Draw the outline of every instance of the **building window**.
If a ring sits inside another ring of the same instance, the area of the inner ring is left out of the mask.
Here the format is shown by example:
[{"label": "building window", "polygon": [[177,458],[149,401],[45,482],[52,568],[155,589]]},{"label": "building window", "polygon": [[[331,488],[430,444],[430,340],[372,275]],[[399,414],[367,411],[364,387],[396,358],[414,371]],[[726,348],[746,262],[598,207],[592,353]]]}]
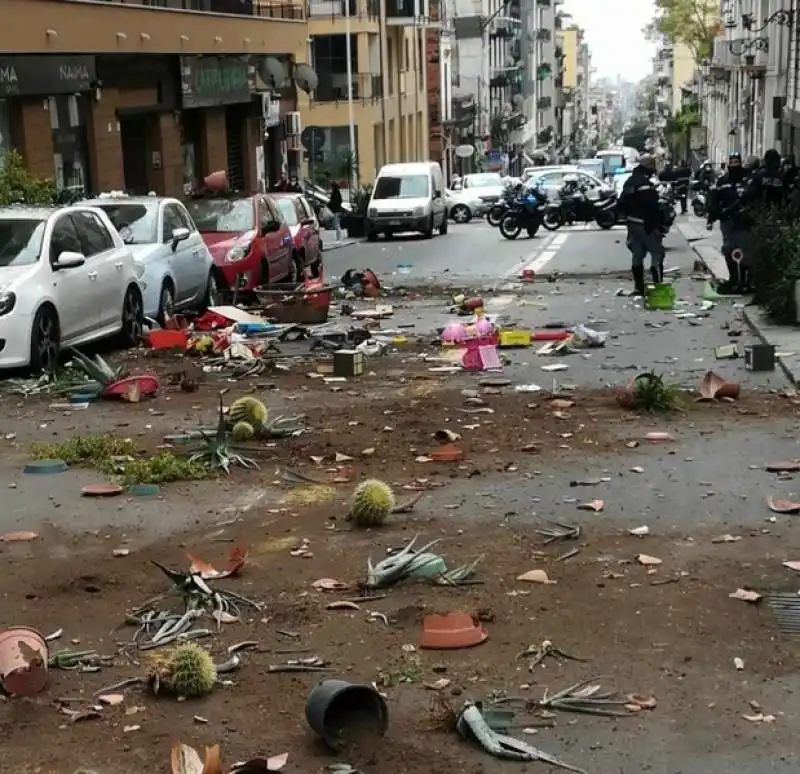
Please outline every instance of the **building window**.
[{"label": "building window", "polygon": [[86,117],[87,109],[84,96],[63,95],[48,98],[48,104],[53,141],[55,182],[58,190],[85,191],[88,183],[88,143],[86,129]]},{"label": "building window", "polygon": [[[346,35],[320,35],[313,38],[311,45],[311,53],[313,66],[317,73],[319,79],[315,94],[315,100],[322,102],[344,101],[348,98],[347,76]],[[352,96],[358,99],[358,61],[356,39],[353,35],[351,50]]]}]

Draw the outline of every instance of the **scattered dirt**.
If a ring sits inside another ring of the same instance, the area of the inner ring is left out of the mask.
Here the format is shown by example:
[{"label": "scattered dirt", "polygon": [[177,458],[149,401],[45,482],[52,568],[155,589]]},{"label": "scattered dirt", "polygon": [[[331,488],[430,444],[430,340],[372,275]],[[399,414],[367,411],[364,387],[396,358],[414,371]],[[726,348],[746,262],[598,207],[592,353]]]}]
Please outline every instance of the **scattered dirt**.
[{"label": "scattered dirt", "polygon": [[[0,705],[0,730],[9,771],[33,764],[46,772],[70,772],[81,764],[107,774],[166,769],[170,742],[176,738],[191,744],[222,742],[226,762],[289,751],[291,771],[316,771],[330,757],[303,723],[304,699],[320,674],[268,674],[268,665],[316,655],[331,663],[332,676],[377,684],[387,693],[390,710],[390,736],[376,748],[360,747],[358,762],[366,773],[428,774],[433,757],[447,770],[482,771],[488,759],[439,728],[431,708],[438,697],[457,710],[465,698],[478,699],[498,690],[532,699],[596,674],[609,675],[608,688],[657,697],[655,713],[668,712],[676,733],[687,732],[698,715],[718,727],[746,726],[735,698],[733,658],[744,659],[749,675],[776,678],[799,668],[797,653],[773,638],[765,655],[763,625],[770,625],[768,610],[727,598],[736,585],[779,588],[787,579],[762,538],[717,546],[710,535],[694,535],[691,541],[609,534],[599,517],[585,516],[581,542],[556,542],[545,548],[533,531],[505,528],[487,542],[485,526],[463,530],[427,511],[424,498],[415,514],[395,517],[392,524],[376,532],[350,532],[334,519],[336,506],[323,504],[291,512],[264,511],[235,524],[180,536],[124,558],[113,558],[107,537],[84,537],[81,558],[54,554],[54,546],[72,540],[54,531],[13,551],[4,588],[4,609],[14,610],[14,619],[48,632],[64,626],[64,636],[55,647],[92,648],[111,654],[133,631],[120,625],[125,611],[166,589],[166,579],[150,558],[177,569],[187,566],[183,547],[211,562],[221,562],[232,544],[248,543],[251,559],[239,577],[217,583],[265,602],[267,607],[241,623],[225,625],[221,637],[205,641],[220,662],[228,645],[250,639],[259,642],[230,686],[221,686],[207,699],[183,702],[145,696],[139,688],[127,689],[125,704],[103,709],[101,717],[73,724],[51,704],[54,697],[71,698],[70,707],[89,706],[97,689],[143,671],[121,655],[99,674],[52,671],[49,692],[33,699],[12,699]],[[359,610],[328,610],[329,602],[359,596],[368,555],[376,562],[389,546],[399,547],[419,531],[422,539],[441,538],[440,550],[452,567],[484,554],[477,573],[482,585],[451,589],[417,584],[390,589],[383,598],[359,604]],[[490,634],[488,642],[472,650],[439,652],[418,650],[424,614],[451,610],[479,613]],[[516,654],[545,639],[589,663],[551,661],[531,674]],[[554,585],[522,584],[514,578],[532,568],[545,569]],[[351,588],[337,592],[315,592],[313,580],[332,576]],[[540,747],[567,757],[558,741],[543,731],[535,739]],[[648,553],[664,560],[658,567],[642,567],[634,561],[645,545]],[[568,736],[571,721],[589,725],[607,721],[571,716],[555,718]],[[292,557],[291,547],[306,540],[312,557]],[[452,682],[440,692],[425,687],[443,678]],[[558,561],[570,548],[581,548],[577,557]],[[389,626],[369,614],[374,610],[387,615]],[[31,746],[36,738],[48,738],[49,745]],[[648,724],[647,712],[632,723]]]}]

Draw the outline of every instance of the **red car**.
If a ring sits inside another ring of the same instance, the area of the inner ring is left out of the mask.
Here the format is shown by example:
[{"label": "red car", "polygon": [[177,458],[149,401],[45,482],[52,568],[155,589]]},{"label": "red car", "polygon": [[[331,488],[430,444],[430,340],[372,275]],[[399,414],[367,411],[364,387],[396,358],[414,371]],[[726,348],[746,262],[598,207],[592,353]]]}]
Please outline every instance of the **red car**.
[{"label": "red car", "polygon": [[295,259],[302,269],[309,267],[314,278],[321,276],[322,262],[322,252],[323,248],[319,223],[313,209],[307,200],[302,194],[294,193],[274,193],[269,195],[274,198],[283,217],[289,226],[292,235]]},{"label": "red car", "polygon": [[259,194],[250,196],[196,198],[187,202],[187,207],[213,258],[218,271],[218,280],[223,288],[251,291],[260,286],[281,281],[296,281],[300,275],[300,268],[295,260],[292,234],[274,199],[266,195]]}]

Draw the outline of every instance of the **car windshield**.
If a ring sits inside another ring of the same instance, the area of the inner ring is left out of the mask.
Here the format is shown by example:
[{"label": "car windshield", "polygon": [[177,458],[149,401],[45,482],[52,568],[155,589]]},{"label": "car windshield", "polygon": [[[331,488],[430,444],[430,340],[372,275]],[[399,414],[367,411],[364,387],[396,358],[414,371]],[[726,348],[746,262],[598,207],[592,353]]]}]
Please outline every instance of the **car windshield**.
[{"label": "car windshield", "polygon": [[241,233],[252,230],[254,226],[254,211],[252,199],[199,199],[188,202],[187,207],[200,232]]},{"label": "car windshield", "polygon": [[375,199],[420,198],[428,197],[429,192],[429,178],[425,175],[411,175],[407,176],[379,176],[371,198]]},{"label": "car windshield", "polygon": [[463,187],[467,188],[502,187],[502,177],[498,174],[494,174],[489,173],[485,174],[473,174],[464,176]]},{"label": "car windshield", "polygon": [[599,177],[603,177],[604,167],[602,159],[594,159],[592,160],[584,160],[578,161],[577,165],[579,168]]},{"label": "car windshield", "polygon": [[106,213],[125,244],[152,244],[158,242],[157,233],[157,202],[145,204],[129,202],[124,203],[114,202],[108,202],[95,205]]},{"label": "car windshield", "polygon": [[0,267],[24,266],[36,263],[40,255],[41,251],[46,222],[41,219],[0,219]]},{"label": "car windshield", "polygon": [[277,198],[276,200],[278,208],[288,226],[294,226],[298,225],[298,220],[293,199],[288,198]]}]

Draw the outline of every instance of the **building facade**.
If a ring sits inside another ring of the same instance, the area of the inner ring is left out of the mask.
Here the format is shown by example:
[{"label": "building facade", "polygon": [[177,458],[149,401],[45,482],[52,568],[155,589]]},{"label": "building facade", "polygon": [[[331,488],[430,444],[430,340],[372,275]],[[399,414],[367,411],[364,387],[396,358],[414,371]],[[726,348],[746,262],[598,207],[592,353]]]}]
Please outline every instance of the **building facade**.
[{"label": "building facade", "polygon": [[761,156],[768,148],[779,148],[792,153],[800,144],[800,116],[797,112],[797,68],[798,0],[743,0],[735,2],[724,2],[722,6],[722,29],[714,44],[712,60],[701,65],[698,90],[702,121],[707,130],[709,159],[721,163],[732,152]]},{"label": "building facade", "polygon": [[[265,175],[275,177],[289,165],[283,117],[294,109],[293,53],[302,47],[306,35],[305,12],[301,6],[259,3],[248,0],[165,0],[156,7],[140,2],[87,3],[80,0],[0,0],[0,14],[16,22],[0,28],[0,149],[17,148],[32,172],[55,179],[59,187],[90,192],[121,190],[177,195],[196,185],[210,172],[227,169],[232,186],[254,188]],[[266,140],[264,105],[269,103],[277,127]]]},{"label": "building facade", "polygon": [[[309,95],[299,94],[298,106],[304,128],[313,128],[305,136],[304,155],[313,178],[315,165],[338,166],[341,173],[333,175],[346,181],[354,176],[341,167],[355,166],[356,178],[362,183],[371,183],[380,167],[386,163],[423,160],[429,157],[428,43],[429,32],[440,27],[439,0],[309,0],[307,56],[319,79],[318,87]],[[351,149],[351,134],[355,147]]]}]

